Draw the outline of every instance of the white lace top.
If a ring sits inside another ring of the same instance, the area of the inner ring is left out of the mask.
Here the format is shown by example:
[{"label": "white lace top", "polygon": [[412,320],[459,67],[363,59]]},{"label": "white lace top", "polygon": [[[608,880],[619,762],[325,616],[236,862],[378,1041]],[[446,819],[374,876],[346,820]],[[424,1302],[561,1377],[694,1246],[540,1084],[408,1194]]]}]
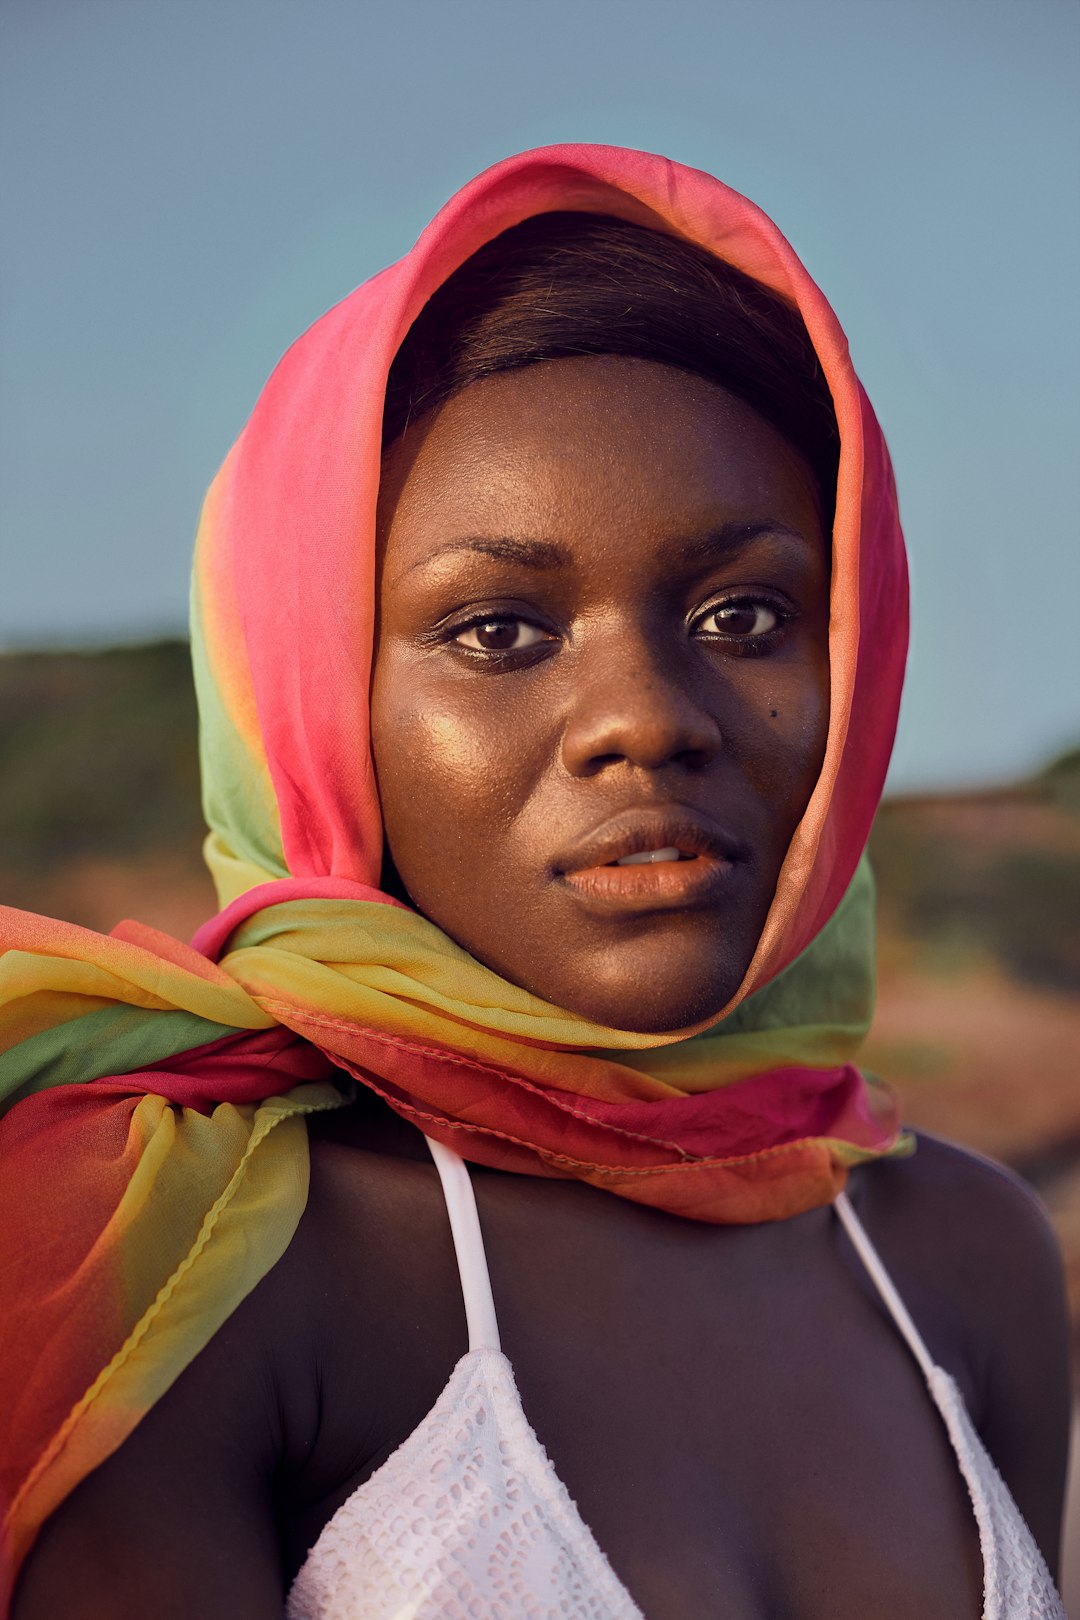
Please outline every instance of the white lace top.
[{"label": "white lace top", "polygon": [[[428,1141],[445,1191],[465,1299],[470,1345],[428,1416],[378,1470],[356,1490],[326,1525],[293,1584],[287,1603],[287,1620],[646,1620],[604,1556],[525,1417],[510,1364],[502,1353],[472,1183],[463,1160],[439,1144]],[[925,1376],[929,1392],[940,1412],[969,1491],[978,1526],[984,1569],[984,1620],[1066,1620],[1048,1569],[1014,1501],[972,1424],[956,1383],[934,1363],[846,1196],[841,1193],[834,1208]]]}]

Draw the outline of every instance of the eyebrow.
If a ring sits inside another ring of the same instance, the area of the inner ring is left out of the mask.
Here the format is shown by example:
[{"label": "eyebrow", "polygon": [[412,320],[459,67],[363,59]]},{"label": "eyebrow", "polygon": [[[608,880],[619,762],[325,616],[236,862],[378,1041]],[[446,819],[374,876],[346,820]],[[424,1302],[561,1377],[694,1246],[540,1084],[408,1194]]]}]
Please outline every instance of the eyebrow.
[{"label": "eyebrow", "polygon": [[681,543],[681,559],[692,564],[720,560],[733,553],[737,554],[758,540],[774,538],[793,541],[805,547],[815,550],[817,543],[814,537],[779,520],[765,519],[757,521],[730,521],[700,535],[689,537]]},{"label": "eyebrow", "polygon": [[510,562],[539,571],[569,566],[573,560],[572,553],[565,545],[552,541],[523,539],[506,536],[466,536],[445,543],[412,564],[404,573],[409,574],[417,568],[427,566],[446,555],[458,552],[468,552],[488,556],[498,561]]},{"label": "eyebrow", "polygon": [[[503,536],[465,536],[444,543],[405,570],[406,574],[427,566],[449,554],[464,552],[486,556],[538,571],[547,571],[571,566],[574,560],[572,549],[559,542]],[[732,520],[698,535],[672,540],[671,544],[680,561],[696,564],[705,564],[743,550],[758,539],[775,537],[794,541],[810,549],[816,544],[812,537],[778,520],[765,519],[758,521]]]}]

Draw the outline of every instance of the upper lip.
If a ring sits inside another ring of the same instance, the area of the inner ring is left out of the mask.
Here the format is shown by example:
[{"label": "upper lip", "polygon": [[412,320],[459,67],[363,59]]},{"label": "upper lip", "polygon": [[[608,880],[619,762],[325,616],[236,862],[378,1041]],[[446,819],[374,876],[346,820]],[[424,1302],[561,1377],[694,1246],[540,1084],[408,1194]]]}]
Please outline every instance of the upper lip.
[{"label": "upper lip", "polygon": [[560,874],[611,864],[628,855],[672,847],[687,855],[706,855],[729,861],[745,858],[745,848],[738,839],[703,813],[681,805],[627,807],[584,835],[554,858],[553,867]]}]

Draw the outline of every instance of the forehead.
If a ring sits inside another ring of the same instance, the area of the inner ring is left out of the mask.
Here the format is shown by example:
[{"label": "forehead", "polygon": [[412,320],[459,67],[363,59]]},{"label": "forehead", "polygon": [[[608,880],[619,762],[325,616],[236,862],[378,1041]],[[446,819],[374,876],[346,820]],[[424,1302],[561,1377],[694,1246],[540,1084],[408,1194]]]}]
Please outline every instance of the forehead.
[{"label": "forehead", "polygon": [[623,538],[657,539],[730,521],[777,521],[813,534],[818,528],[816,490],[806,462],[749,404],[709,381],[655,362],[621,357],[593,356],[544,362],[473,383],[399,440],[385,458],[380,500],[381,545],[406,548],[409,562],[453,531],[514,534],[541,539],[554,533],[570,543],[603,541],[615,528]]}]

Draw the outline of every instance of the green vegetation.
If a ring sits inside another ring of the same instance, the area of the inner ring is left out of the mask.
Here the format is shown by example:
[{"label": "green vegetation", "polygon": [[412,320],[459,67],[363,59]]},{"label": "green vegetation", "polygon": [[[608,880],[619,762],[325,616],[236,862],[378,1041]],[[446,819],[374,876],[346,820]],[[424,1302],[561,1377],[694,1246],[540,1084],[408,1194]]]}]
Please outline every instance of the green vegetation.
[{"label": "green vegetation", "polygon": [[182,641],[93,652],[8,654],[0,656],[0,864],[27,875],[81,855],[116,856],[189,844],[196,852],[204,830],[199,803],[195,705],[188,649]]},{"label": "green vegetation", "polygon": [[1048,797],[1065,809],[1080,814],[1080,746],[1066,752],[1048,766],[1038,779]]},{"label": "green vegetation", "polygon": [[896,799],[881,806],[870,844],[885,923],[920,943],[933,965],[943,971],[971,964],[976,957],[993,958],[1014,978],[1039,986],[1065,992],[1080,990],[1080,748],[1060,757],[1033,779],[1010,789],[925,799]]}]

